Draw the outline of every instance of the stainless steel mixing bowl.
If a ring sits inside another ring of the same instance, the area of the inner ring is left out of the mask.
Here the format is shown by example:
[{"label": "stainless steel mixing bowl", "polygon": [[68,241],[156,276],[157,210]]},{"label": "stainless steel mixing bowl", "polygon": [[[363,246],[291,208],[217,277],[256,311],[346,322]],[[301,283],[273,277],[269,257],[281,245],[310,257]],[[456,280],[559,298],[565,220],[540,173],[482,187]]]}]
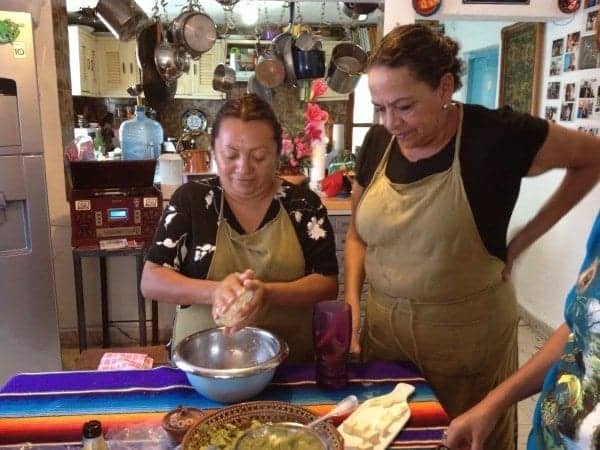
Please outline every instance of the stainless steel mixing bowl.
[{"label": "stainless steel mixing bowl", "polygon": [[215,328],[194,333],[181,341],[175,348],[172,359],[176,366],[185,372],[190,383],[200,394],[210,399],[223,403],[233,403],[248,399],[260,393],[272,379],[275,370],[289,354],[288,345],[274,334],[260,328],[246,327],[232,335],[227,335],[222,332],[223,328]]}]

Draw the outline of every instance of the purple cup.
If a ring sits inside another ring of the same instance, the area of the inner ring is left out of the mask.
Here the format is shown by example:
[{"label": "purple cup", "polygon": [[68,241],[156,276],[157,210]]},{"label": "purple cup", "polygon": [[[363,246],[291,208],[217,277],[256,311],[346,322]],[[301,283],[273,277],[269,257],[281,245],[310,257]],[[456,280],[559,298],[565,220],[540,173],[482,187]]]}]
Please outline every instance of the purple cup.
[{"label": "purple cup", "polygon": [[316,361],[316,381],[318,386],[325,389],[340,389],[345,387],[348,381],[347,370],[347,365],[351,336],[351,313],[349,305],[341,300],[319,302],[315,305],[313,316],[313,333]]}]

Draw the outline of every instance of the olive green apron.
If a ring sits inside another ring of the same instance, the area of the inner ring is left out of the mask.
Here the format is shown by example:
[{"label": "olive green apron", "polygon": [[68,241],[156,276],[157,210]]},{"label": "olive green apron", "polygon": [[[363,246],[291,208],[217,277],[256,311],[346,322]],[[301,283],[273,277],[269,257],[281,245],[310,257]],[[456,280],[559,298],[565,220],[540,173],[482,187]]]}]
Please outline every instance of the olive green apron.
[{"label": "olive green apron", "polygon": [[[233,272],[242,272],[249,268],[254,270],[256,278],[265,282],[292,281],[305,276],[305,262],[302,250],[293,225],[281,203],[279,212],[274,219],[253,233],[241,234],[232,228],[223,217],[224,194],[222,195],[215,249],[206,279],[220,281]],[[301,307],[281,306],[265,304],[252,325],[263,328],[275,333],[289,344],[290,350],[289,362],[313,362],[312,327],[312,306]],[[178,306],[173,329],[173,347],[186,336],[198,331],[216,327],[212,314],[212,305],[192,305],[186,308]]]},{"label": "olive green apron", "polygon": [[[450,416],[455,417],[481,400],[491,389],[516,370],[518,366],[517,335],[518,318],[516,298],[512,285],[501,278],[504,262],[488,253],[478,232],[462,182],[459,157],[463,114],[461,108],[453,163],[447,171],[431,175],[410,184],[393,184],[385,174],[394,137],[390,142],[369,186],[365,190],[357,208],[355,221],[357,231],[366,244],[365,271],[370,286],[365,325],[362,337],[363,357],[369,359],[407,360],[416,364],[422,371]],[[502,416],[485,449],[515,449],[516,415],[513,409]]]}]

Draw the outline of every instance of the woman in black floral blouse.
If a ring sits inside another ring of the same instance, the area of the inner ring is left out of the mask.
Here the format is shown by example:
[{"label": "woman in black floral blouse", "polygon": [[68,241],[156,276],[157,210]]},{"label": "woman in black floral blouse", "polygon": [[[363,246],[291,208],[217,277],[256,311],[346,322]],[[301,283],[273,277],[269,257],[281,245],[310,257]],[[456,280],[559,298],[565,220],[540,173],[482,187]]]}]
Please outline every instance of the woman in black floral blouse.
[{"label": "woman in black floral blouse", "polygon": [[199,183],[190,182],[180,187],[173,195],[158,226],[143,271],[141,288],[145,297],[178,304],[173,331],[173,345],[194,332],[216,326],[213,318],[226,312],[244,290],[254,291],[250,304],[242,310],[231,332],[251,323],[274,332],[290,345],[290,361],[311,361],[313,353],[311,326],[312,305],[316,302],[337,297],[337,269],[333,232],[326,211],[318,196],[308,189],[290,184],[277,177],[278,156],[281,149],[281,126],[269,105],[255,95],[248,96],[226,102],[218,113],[213,126],[212,144],[219,176]]}]

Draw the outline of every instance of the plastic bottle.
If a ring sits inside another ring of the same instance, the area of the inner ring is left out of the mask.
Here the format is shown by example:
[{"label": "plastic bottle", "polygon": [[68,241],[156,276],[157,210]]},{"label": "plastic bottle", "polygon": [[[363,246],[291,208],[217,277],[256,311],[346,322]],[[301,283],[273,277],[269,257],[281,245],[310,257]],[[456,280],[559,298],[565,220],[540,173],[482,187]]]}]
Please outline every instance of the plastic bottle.
[{"label": "plastic bottle", "polygon": [[83,450],[109,450],[103,436],[102,431],[102,426],[99,420],[93,420],[84,423],[82,433],[82,445]]},{"label": "plastic bottle", "polygon": [[104,141],[100,132],[100,128],[97,128],[93,139],[95,155],[96,155],[96,159],[101,159],[101,157],[105,155],[105,145]]},{"label": "plastic bottle", "polygon": [[[127,160],[153,159],[157,160],[160,154],[162,144],[164,135],[162,126],[156,121],[147,117],[145,105],[137,105],[135,109],[135,116],[131,119],[123,122],[119,129],[119,136],[122,152],[122,159]],[[158,166],[154,180],[158,182]]]}]

